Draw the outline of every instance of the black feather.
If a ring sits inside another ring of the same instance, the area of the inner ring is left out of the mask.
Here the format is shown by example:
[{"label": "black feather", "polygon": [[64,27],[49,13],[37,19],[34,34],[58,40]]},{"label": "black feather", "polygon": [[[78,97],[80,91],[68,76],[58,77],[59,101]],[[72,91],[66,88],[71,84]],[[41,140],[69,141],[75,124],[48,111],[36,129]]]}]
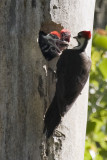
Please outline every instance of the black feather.
[{"label": "black feather", "polygon": [[47,34],[42,31],[40,31],[39,34],[39,45],[42,53],[46,60],[50,61],[51,60],[57,56],[58,56],[58,53],[60,53],[60,49],[59,51],[58,48],[56,48],[53,44],[52,46],[52,42],[54,45],[54,39],[58,39],[59,38],[55,35],[51,35],[52,34],[48,35],[48,38],[50,36],[50,40],[49,38],[47,39]]},{"label": "black feather", "polygon": [[91,65],[91,61],[89,57],[87,56],[85,52],[83,52],[87,45],[86,41],[85,44],[82,49],[77,50],[75,49],[70,49],[64,50],[58,61],[57,66],[57,79],[55,96],[54,97],[51,104],[50,105],[48,111],[46,112],[45,121],[44,119],[45,127],[44,132],[46,131],[47,138],[49,138],[52,134],[55,129],[61,121],[61,116],[64,116],[65,114],[71,107],[81,92],[83,88],[86,83],[88,78]]},{"label": "black feather", "polygon": [[45,123],[43,134],[44,133],[46,132],[46,137],[48,138],[53,134],[54,128],[57,128],[55,127],[59,125],[58,124],[61,122],[61,118],[59,110],[57,104],[56,97],[54,97],[54,98],[47,112],[46,112],[44,124]]}]

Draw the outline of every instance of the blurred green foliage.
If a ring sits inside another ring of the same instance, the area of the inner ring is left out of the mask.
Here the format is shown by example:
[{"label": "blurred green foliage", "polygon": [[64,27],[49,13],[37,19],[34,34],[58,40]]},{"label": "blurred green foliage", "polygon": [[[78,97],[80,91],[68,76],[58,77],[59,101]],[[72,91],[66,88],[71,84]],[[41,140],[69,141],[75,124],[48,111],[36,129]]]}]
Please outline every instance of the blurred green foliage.
[{"label": "blurred green foliage", "polygon": [[88,118],[86,135],[85,148],[84,160],[107,160],[107,35],[102,35],[96,32],[93,36],[92,46],[92,50],[91,54],[92,64],[90,76],[90,80],[89,97]]}]

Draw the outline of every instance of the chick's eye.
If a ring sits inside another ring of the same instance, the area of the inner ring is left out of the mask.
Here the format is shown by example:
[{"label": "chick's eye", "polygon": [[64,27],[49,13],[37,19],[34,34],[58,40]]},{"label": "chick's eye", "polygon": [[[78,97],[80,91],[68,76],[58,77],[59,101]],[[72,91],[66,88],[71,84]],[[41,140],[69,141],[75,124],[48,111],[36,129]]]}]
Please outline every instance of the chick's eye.
[{"label": "chick's eye", "polygon": [[62,36],[65,36],[64,32],[63,34],[62,32]]}]

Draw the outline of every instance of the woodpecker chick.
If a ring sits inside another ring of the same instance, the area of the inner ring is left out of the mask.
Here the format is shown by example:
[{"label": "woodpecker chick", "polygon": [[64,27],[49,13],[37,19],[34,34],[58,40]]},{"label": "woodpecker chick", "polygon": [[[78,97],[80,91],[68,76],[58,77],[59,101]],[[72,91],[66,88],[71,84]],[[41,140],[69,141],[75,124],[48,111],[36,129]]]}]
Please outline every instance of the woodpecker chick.
[{"label": "woodpecker chick", "polygon": [[66,29],[62,29],[60,33],[61,35],[61,40],[64,41],[70,42],[71,32],[70,31]]},{"label": "woodpecker chick", "polygon": [[59,124],[61,121],[61,117],[65,115],[65,114],[71,107],[72,106],[84,87],[85,83],[86,84],[89,74],[91,66],[91,59],[86,55],[85,50],[86,47],[90,38],[91,38],[91,32],[89,31],[81,31],[83,32],[79,32],[77,36],[75,37],[78,43],[78,46],[72,49],[68,49],[64,50],[58,61],[57,66],[57,70],[56,72],[57,76],[56,89],[54,97],[46,113],[44,123],[44,133],[46,133],[46,137],[49,138],[53,133],[55,129]]},{"label": "woodpecker chick", "polygon": [[54,58],[58,56],[60,56],[61,52],[68,47],[68,41],[64,40],[66,41],[62,40],[64,41],[61,40],[61,36],[57,31],[53,31],[48,34],[47,34],[42,31],[40,31],[39,34],[39,45],[43,55],[48,61],[53,59]]}]

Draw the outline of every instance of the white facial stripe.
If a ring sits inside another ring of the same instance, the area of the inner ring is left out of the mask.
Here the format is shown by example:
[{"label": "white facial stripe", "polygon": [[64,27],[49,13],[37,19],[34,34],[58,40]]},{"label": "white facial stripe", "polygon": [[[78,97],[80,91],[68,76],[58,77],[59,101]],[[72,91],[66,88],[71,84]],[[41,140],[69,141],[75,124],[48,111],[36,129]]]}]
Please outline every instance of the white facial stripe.
[{"label": "white facial stripe", "polygon": [[82,48],[86,39],[82,37],[81,38],[77,38],[77,40],[79,44],[76,48],[75,46],[75,49],[79,49]]}]

